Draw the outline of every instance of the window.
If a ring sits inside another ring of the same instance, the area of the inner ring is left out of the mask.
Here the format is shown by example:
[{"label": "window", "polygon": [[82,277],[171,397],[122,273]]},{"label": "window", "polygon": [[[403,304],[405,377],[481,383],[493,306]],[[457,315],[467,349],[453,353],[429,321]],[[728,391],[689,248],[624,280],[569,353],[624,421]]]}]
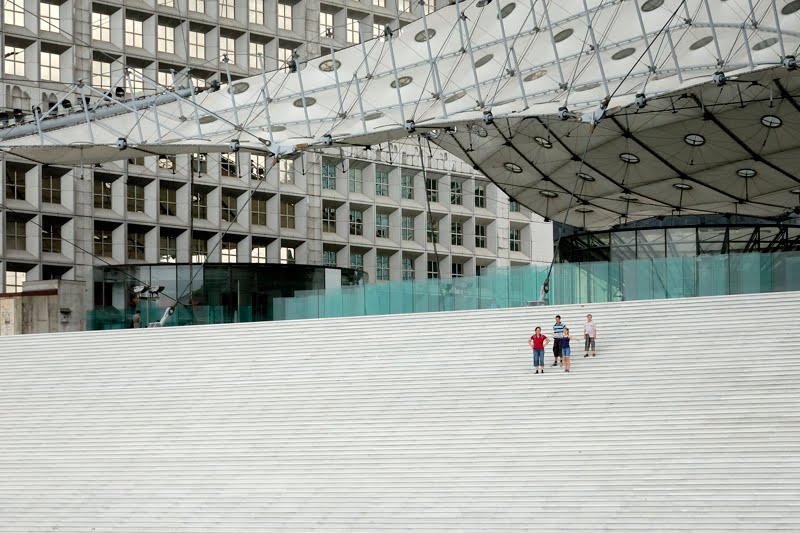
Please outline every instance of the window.
[{"label": "window", "polygon": [[24,26],[24,0],[4,0],[4,23],[8,25]]},{"label": "window", "polygon": [[387,172],[381,171],[376,171],[376,196],[389,196],[389,177]]},{"label": "window", "polygon": [[324,206],[322,214],[322,232],[335,233],[336,231],[336,208],[332,206]]},{"label": "window", "polygon": [[336,266],[336,250],[323,250],[323,255],[322,260],[324,266]]},{"label": "window", "polygon": [[175,37],[175,31],[173,27],[158,25],[158,51],[172,54],[174,53]]},{"label": "window", "polygon": [[414,199],[413,188],[413,176],[407,175],[401,175],[401,197],[404,199]]},{"label": "window", "polygon": [[378,281],[389,281],[390,277],[390,257],[385,255],[378,255],[376,258],[376,277]]},{"label": "window", "polygon": [[230,222],[235,222],[238,210],[237,207],[238,199],[236,193],[224,192],[221,199],[222,211],[221,215],[223,220]]},{"label": "window", "polygon": [[192,196],[192,217],[196,219],[207,219],[208,199],[206,193],[201,191],[195,191]]},{"label": "window", "polygon": [[451,277],[456,278],[465,276],[464,275],[464,264],[462,263],[455,263],[455,262],[451,264]]},{"label": "window", "polygon": [[336,190],[336,166],[331,163],[323,163],[321,171],[322,175],[322,188],[325,189]]},{"label": "window", "polygon": [[267,226],[267,199],[266,197],[254,194],[251,199],[250,206],[251,204],[251,224],[254,225]]},{"label": "window", "polygon": [[474,201],[475,207],[481,208],[485,208],[486,205],[485,200],[485,185],[476,185],[475,192]]},{"label": "window", "polygon": [[434,178],[425,178],[427,198],[428,202],[438,202],[438,180]]},{"label": "window", "polygon": [[6,224],[6,248],[9,250],[26,250],[26,222],[22,220],[7,219]]},{"label": "window", "polygon": [[360,24],[358,19],[348,17],[346,21],[346,39],[348,43],[353,43],[355,44],[360,43]]},{"label": "window", "polygon": [[258,244],[253,244],[251,251],[251,263],[267,263],[267,250],[266,246]]},{"label": "window", "polygon": [[488,271],[488,266],[486,265],[476,265],[476,276],[485,276]]},{"label": "window", "polygon": [[373,38],[380,38],[381,41],[385,41],[385,37],[384,32],[385,32],[386,24],[382,23],[373,23]]},{"label": "window", "polygon": [[177,260],[177,238],[174,236],[163,235],[160,237],[159,256],[159,262],[164,263],[175,263]]},{"label": "window", "polygon": [[251,179],[256,180],[262,180],[266,179],[267,165],[267,156],[259,154],[254,154],[250,156]]},{"label": "window", "polygon": [[362,169],[358,168],[350,167],[348,174],[349,192],[357,192],[359,193],[363,191],[363,184]]},{"label": "window", "polygon": [[235,18],[235,4],[234,0],[219,0],[219,16],[226,18]]},{"label": "window", "polygon": [[193,238],[192,243],[191,250],[192,248],[191,261],[193,263],[202,263],[206,260],[207,254],[207,240],[198,238]]},{"label": "window", "polygon": [[509,200],[509,211],[512,212],[517,212],[517,213],[521,211],[521,208],[520,203],[514,200]]},{"label": "window", "polygon": [[176,160],[176,155],[160,155],[158,158],[158,169],[171,170],[173,175],[175,174]]},{"label": "window", "polygon": [[427,243],[439,243],[439,221],[432,222],[430,218],[427,218]]},{"label": "window", "polygon": [[6,45],[4,55],[5,59],[4,63],[5,73],[8,75],[25,76],[25,56],[23,48]]},{"label": "window", "polygon": [[296,249],[293,247],[281,247],[280,252],[280,264],[294,264],[296,261]]},{"label": "window", "polygon": [[111,88],[111,64],[103,61],[92,60],[92,84],[94,88],[103,89],[107,90]]},{"label": "window", "polygon": [[127,212],[137,212],[144,213],[145,201],[145,188],[143,185],[128,182],[127,187]]},{"label": "window", "polygon": [[61,245],[62,241],[61,236],[61,226],[57,224],[52,224],[44,223],[42,230],[42,252],[55,253],[61,253]]},{"label": "window", "polygon": [[294,163],[294,159],[279,159],[279,179],[280,183],[285,184],[295,184]]},{"label": "window", "polygon": [[101,41],[110,42],[110,15],[101,13],[93,12],[92,15],[92,38]]},{"label": "window", "polygon": [[265,67],[264,61],[265,53],[264,43],[255,42],[251,41],[249,44],[249,67],[252,69],[261,69]]},{"label": "window", "polygon": [[293,60],[293,54],[291,49],[279,47],[278,50],[278,68],[285,70],[290,70],[290,65]]},{"label": "window", "polygon": [[463,246],[463,222],[456,221],[451,223],[451,244],[454,245]]},{"label": "window", "polygon": [[227,153],[220,153],[220,175],[224,177],[230,177],[237,178],[238,176],[236,158],[237,160],[237,154],[233,152]]},{"label": "window", "polygon": [[463,205],[463,192],[462,183],[454,180],[451,184],[451,205]]},{"label": "window", "polygon": [[389,238],[389,213],[378,213],[376,216],[376,237],[385,238]]},{"label": "window", "polygon": [[398,10],[401,12],[410,12],[411,0],[397,0]]},{"label": "window", "polygon": [[[249,22],[253,24],[264,25],[264,5],[263,0],[249,0]],[[279,14],[280,12],[280,6],[279,8]]]},{"label": "window", "polygon": [[222,58],[227,57],[231,65],[235,65],[235,39],[231,37],[220,36],[219,43],[220,41],[220,57]]},{"label": "window", "polygon": [[128,230],[128,237],[127,258],[133,260],[145,260],[145,234],[140,232]]},{"label": "window", "polygon": [[350,209],[350,235],[363,235],[363,212],[356,209]]},{"label": "window", "polygon": [[13,271],[6,270],[5,279],[5,292],[10,293],[22,292],[23,284],[26,279],[27,272]]},{"label": "window", "polygon": [[60,6],[53,4],[41,2],[40,5],[40,14],[39,18],[40,24],[40,30],[55,32],[60,32]]},{"label": "window", "polygon": [[320,12],[320,35],[327,37],[329,31],[333,34],[334,22],[334,17],[332,13]]},{"label": "window", "polygon": [[487,248],[487,238],[486,240],[487,230],[486,225],[476,224],[475,227],[475,248]]},{"label": "window", "polygon": [[143,39],[143,21],[131,19],[125,19],[125,43],[127,46],[142,47]]},{"label": "window", "polygon": [[56,81],[60,81],[60,55],[56,53],[46,52],[41,52],[40,57],[40,75],[43,80]]},{"label": "window", "polygon": [[281,199],[280,207],[281,227],[284,228],[295,229],[295,203],[294,203],[288,199]]},{"label": "window", "polygon": [[373,5],[377,7],[386,7],[385,0],[373,0]]},{"label": "window", "polygon": [[221,248],[221,263],[237,263],[237,243],[233,242],[223,241]]},{"label": "window", "polygon": [[174,7],[174,0],[158,0],[158,4],[162,6],[169,7]]},{"label": "window", "polygon": [[292,6],[287,4],[279,3],[277,4],[278,24],[278,28],[290,31],[292,30]]},{"label": "window", "polygon": [[414,220],[412,216],[402,216],[402,240],[409,241],[414,241]]},{"label": "window", "polygon": [[435,279],[439,278],[439,265],[438,261],[432,260],[427,260],[427,275],[428,279]]},{"label": "window", "polygon": [[144,73],[143,68],[139,67],[128,67],[129,77],[128,81],[130,85],[129,84],[129,89],[132,95],[143,92],[144,90]]},{"label": "window", "polygon": [[42,176],[42,202],[44,203],[61,204],[61,176]]},{"label": "window", "polygon": [[101,179],[95,178],[93,184],[94,207],[104,209],[112,209],[112,183]]},{"label": "window", "polygon": [[404,257],[402,260],[402,280],[413,280],[415,276],[414,268],[413,259],[409,257]]},{"label": "window", "polygon": [[198,13],[205,13],[205,0],[188,0],[188,10]]},{"label": "window", "polygon": [[112,236],[112,230],[108,229],[95,229],[93,238],[94,242],[94,255],[102,257],[112,257],[112,245],[113,241]]},{"label": "window", "polygon": [[510,243],[510,250],[516,252],[521,252],[521,230],[519,229],[511,228],[509,237]]},{"label": "window", "polygon": [[189,53],[190,57],[205,59],[206,55],[205,50],[205,33],[194,31],[189,31]]},{"label": "window", "polygon": [[21,169],[6,167],[6,199],[25,200],[25,172]]},{"label": "window", "polygon": [[355,252],[351,252],[350,257],[350,268],[361,270],[363,270],[364,262],[364,255],[360,253]]}]

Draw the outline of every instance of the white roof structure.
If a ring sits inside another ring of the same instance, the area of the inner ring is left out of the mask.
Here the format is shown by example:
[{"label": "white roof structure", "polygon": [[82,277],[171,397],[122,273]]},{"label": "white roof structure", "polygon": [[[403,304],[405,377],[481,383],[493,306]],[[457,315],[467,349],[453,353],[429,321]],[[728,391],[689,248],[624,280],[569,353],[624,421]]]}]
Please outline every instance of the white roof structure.
[{"label": "white roof structure", "polygon": [[71,89],[68,96],[91,96],[93,105],[56,117],[56,108],[28,122],[0,130],[0,149],[41,163],[84,164],[147,155],[230,150],[234,147],[284,156],[300,150],[342,145],[374,145],[411,135],[440,146],[474,165],[517,201],[549,219],[592,230],[655,216],[679,214],[728,213],[780,219],[800,204],[800,178],[794,168],[800,145],[800,85],[794,57],[800,47],[800,1],[720,0],[572,0],[568,2],[481,0],[460,2],[426,15],[421,4],[419,21],[329,56],[292,62],[293,71],[276,71],[224,85],[217,91],[172,93],[148,99],[120,101],[82,84]]}]

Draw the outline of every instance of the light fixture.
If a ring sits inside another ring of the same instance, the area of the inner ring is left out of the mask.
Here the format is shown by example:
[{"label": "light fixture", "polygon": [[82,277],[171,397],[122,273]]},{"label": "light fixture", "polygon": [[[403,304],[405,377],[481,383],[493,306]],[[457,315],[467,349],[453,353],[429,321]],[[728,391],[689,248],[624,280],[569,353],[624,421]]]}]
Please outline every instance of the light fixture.
[{"label": "light fixture", "polygon": [[644,93],[638,93],[635,97],[635,103],[639,109],[645,108],[647,104],[647,100],[646,97]]},{"label": "light fixture", "polygon": [[725,73],[721,71],[716,71],[712,76],[712,81],[718,86],[722,86],[726,84],[727,79]]}]

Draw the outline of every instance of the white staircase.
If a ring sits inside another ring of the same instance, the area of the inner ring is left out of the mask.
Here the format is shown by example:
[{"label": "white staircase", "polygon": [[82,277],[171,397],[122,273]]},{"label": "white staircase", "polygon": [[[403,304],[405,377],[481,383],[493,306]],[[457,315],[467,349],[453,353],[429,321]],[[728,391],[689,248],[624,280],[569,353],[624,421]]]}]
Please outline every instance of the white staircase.
[{"label": "white staircase", "polygon": [[[0,533],[44,533],[439,531],[709,531],[800,530],[800,296],[794,293],[445,313],[8,337],[0,337]],[[547,332],[557,311],[579,338],[585,313],[592,312],[598,325],[598,358],[584,359],[581,340],[573,341],[573,372],[551,368],[552,356],[548,347],[545,375],[534,375],[527,340],[537,324]]]}]

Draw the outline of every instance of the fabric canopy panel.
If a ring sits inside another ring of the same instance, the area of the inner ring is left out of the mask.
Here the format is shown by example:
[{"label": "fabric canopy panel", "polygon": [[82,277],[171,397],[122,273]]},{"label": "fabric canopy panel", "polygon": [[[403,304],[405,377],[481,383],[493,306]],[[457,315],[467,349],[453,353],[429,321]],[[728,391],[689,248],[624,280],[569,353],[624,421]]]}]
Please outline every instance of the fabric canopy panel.
[{"label": "fabric canopy panel", "polygon": [[779,218],[798,205],[799,183],[793,169],[797,146],[798,83],[793,54],[800,48],[800,1],[780,2],[682,0],[591,1],[579,2],[481,0],[460,2],[426,15],[401,29],[394,27],[383,36],[321,58],[300,58],[289,65],[297,71],[280,70],[233,82],[214,91],[125,100],[83,85],[70,88],[65,97],[90,98],[95,104],[60,116],[56,109],[0,129],[0,149],[41,163],[86,164],[139,156],[237,150],[260,151],[280,157],[299,151],[346,145],[371,146],[409,136],[422,136],[470,162],[518,201],[549,219],[588,229],[600,229],[638,219],[671,214],[730,213]]}]

